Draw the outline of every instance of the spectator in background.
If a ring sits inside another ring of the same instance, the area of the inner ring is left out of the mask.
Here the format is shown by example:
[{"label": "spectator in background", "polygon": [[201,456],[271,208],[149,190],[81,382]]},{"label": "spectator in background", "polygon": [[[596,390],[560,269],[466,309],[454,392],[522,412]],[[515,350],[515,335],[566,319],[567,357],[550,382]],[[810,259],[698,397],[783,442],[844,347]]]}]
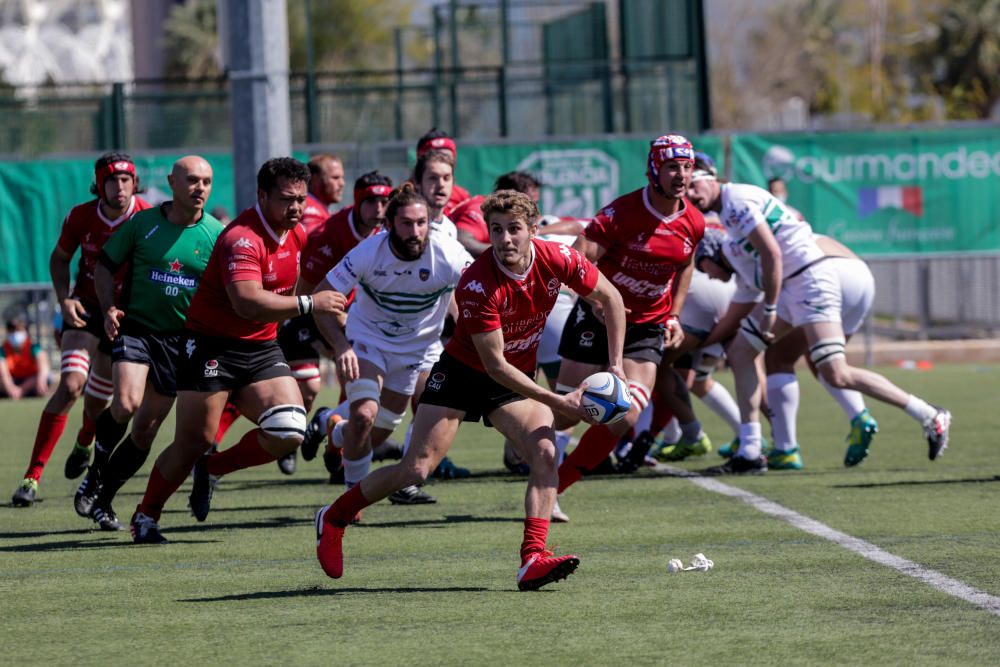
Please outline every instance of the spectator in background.
[{"label": "spectator in background", "polygon": [[210,215],[215,218],[225,226],[229,224],[232,219],[227,209],[222,206],[216,206],[211,210]]},{"label": "spectator in background", "polygon": [[3,396],[16,400],[25,397],[46,395],[49,390],[50,366],[46,352],[30,339],[25,319],[18,316],[8,320],[6,324],[7,333],[0,351],[4,363],[0,363],[0,390]]}]

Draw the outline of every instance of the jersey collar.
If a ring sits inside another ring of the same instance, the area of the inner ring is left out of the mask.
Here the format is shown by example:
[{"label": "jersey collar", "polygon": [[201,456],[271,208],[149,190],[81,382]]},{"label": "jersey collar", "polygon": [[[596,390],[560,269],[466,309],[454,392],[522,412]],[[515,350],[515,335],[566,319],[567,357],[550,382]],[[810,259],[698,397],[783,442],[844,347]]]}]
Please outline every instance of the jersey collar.
[{"label": "jersey collar", "polygon": [[511,271],[497,258],[495,251],[491,249],[494,261],[498,268],[508,277],[518,282],[522,282],[526,279],[532,268],[535,260],[535,245],[533,241],[530,248],[531,252],[531,258],[527,267],[523,274],[518,274]]},{"label": "jersey collar", "polygon": [[682,206],[677,212],[669,216],[665,216],[654,208],[648,197],[648,185],[642,189],[642,197],[643,203],[648,212],[659,220],[661,224],[668,224],[682,216],[686,212],[687,204],[686,198],[681,199]]},{"label": "jersey collar", "polygon": [[254,208],[263,226],[270,236],[279,246],[283,246],[284,243],[288,236],[288,232],[287,230],[279,237],[268,223],[264,217],[258,203]]},{"label": "jersey collar", "polygon": [[101,208],[101,199],[97,198],[97,213],[101,221],[109,227],[115,227],[132,216],[136,203],[135,196],[131,197],[131,198],[128,206],[121,216],[113,220],[106,217]]}]

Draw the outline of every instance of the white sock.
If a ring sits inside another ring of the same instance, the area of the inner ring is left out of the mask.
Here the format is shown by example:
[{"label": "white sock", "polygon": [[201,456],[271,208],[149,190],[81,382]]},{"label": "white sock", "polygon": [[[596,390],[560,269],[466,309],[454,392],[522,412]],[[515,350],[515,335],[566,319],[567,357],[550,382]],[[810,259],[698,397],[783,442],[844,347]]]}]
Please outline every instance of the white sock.
[{"label": "white sock", "polygon": [[726,422],[736,436],[739,432],[740,418],[738,405],[726,387],[718,382],[713,382],[711,387],[701,401],[717,415]]},{"label": "white sock", "polygon": [[767,383],[766,387],[768,404],[771,414],[772,435],[775,449],[782,451],[789,451],[797,446],[796,418],[800,400],[800,390],[796,375],[792,373],[777,373],[766,376]]},{"label": "white sock", "polygon": [[933,418],[937,411],[937,409],[914,395],[910,395],[907,403],[904,409],[906,413],[922,425],[927,420]]},{"label": "white sock", "polygon": [[674,444],[680,441],[682,434],[678,421],[675,416],[668,423],[661,433],[662,438],[662,442],[669,444]]},{"label": "white sock", "polygon": [[404,439],[402,447],[403,455],[405,455],[410,445],[413,429],[413,421],[411,417]]},{"label": "white sock", "polygon": [[345,486],[348,491],[352,488],[367,476],[370,470],[373,456],[371,451],[366,456],[356,460],[343,459],[345,480]]},{"label": "white sock", "polygon": [[566,450],[570,442],[571,436],[570,434],[564,431],[556,431],[555,444],[554,442],[557,452],[557,465],[561,465],[565,457]]},{"label": "white sock", "polygon": [[761,454],[761,424],[758,422],[740,424],[739,430],[740,446],[737,455],[748,460],[756,460]]},{"label": "white sock", "polygon": [[863,394],[855,390],[845,389],[839,389],[834,387],[825,381],[822,376],[819,376],[819,382],[841,407],[851,421],[867,408],[866,407]]},{"label": "white sock", "polygon": [[652,401],[643,409],[634,427],[635,434],[639,434],[650,429],[652,418],[653,410]]},{"label": "white sock", "polygon": [[348,419],[350,415],[350,405],[348,401],[344,401],[337,406],[334,410],[334,414],[338,415],[343,419]]},{"label": "white sock", "polygon": [[345,443],[344,430],[349,420],[344,419],[337,423],[334,427],[331,433],[331,440],[334,446],[338,448],[343,448]]}]

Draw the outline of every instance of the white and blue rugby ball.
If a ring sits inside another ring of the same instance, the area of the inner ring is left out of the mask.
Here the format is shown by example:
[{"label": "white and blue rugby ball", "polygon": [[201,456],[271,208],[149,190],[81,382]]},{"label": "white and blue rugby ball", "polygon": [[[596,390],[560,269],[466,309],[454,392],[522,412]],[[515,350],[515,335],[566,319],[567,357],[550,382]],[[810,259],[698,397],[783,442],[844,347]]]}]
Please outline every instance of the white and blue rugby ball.
[{"label": "white and blue rugby ball", "polygon": [[597,422],[601,424],[611,424],[619,421],[625,417],[631,406],[630,392],[627,384],[617,376],[609,372],[598,372],[587,377],[584,381],[587,386],[583,392],[581,403],[584,409]]}]

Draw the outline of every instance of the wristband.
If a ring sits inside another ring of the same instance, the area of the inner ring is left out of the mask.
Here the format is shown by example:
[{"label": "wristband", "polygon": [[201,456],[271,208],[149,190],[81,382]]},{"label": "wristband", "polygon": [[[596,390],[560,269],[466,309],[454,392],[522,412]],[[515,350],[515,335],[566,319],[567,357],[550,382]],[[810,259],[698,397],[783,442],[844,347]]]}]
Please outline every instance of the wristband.
[{"label": "wristband", "polygon": [[763,310],[764,314],[768,315],[775,314],[777,309],[777,304],[771,304],[763,303]]},{"label": "wristband", "polygon": [[679,324],[679,316],[675,314],[671,314],[669,315],[668,315],[666,324],[669,326],[671,322],[673,322]]},{"label": "wristband", "polygon": [[309,313],[313,310],[313,298],[307,294],[302,296],[297,296],[298,311],[301,316]]}]

